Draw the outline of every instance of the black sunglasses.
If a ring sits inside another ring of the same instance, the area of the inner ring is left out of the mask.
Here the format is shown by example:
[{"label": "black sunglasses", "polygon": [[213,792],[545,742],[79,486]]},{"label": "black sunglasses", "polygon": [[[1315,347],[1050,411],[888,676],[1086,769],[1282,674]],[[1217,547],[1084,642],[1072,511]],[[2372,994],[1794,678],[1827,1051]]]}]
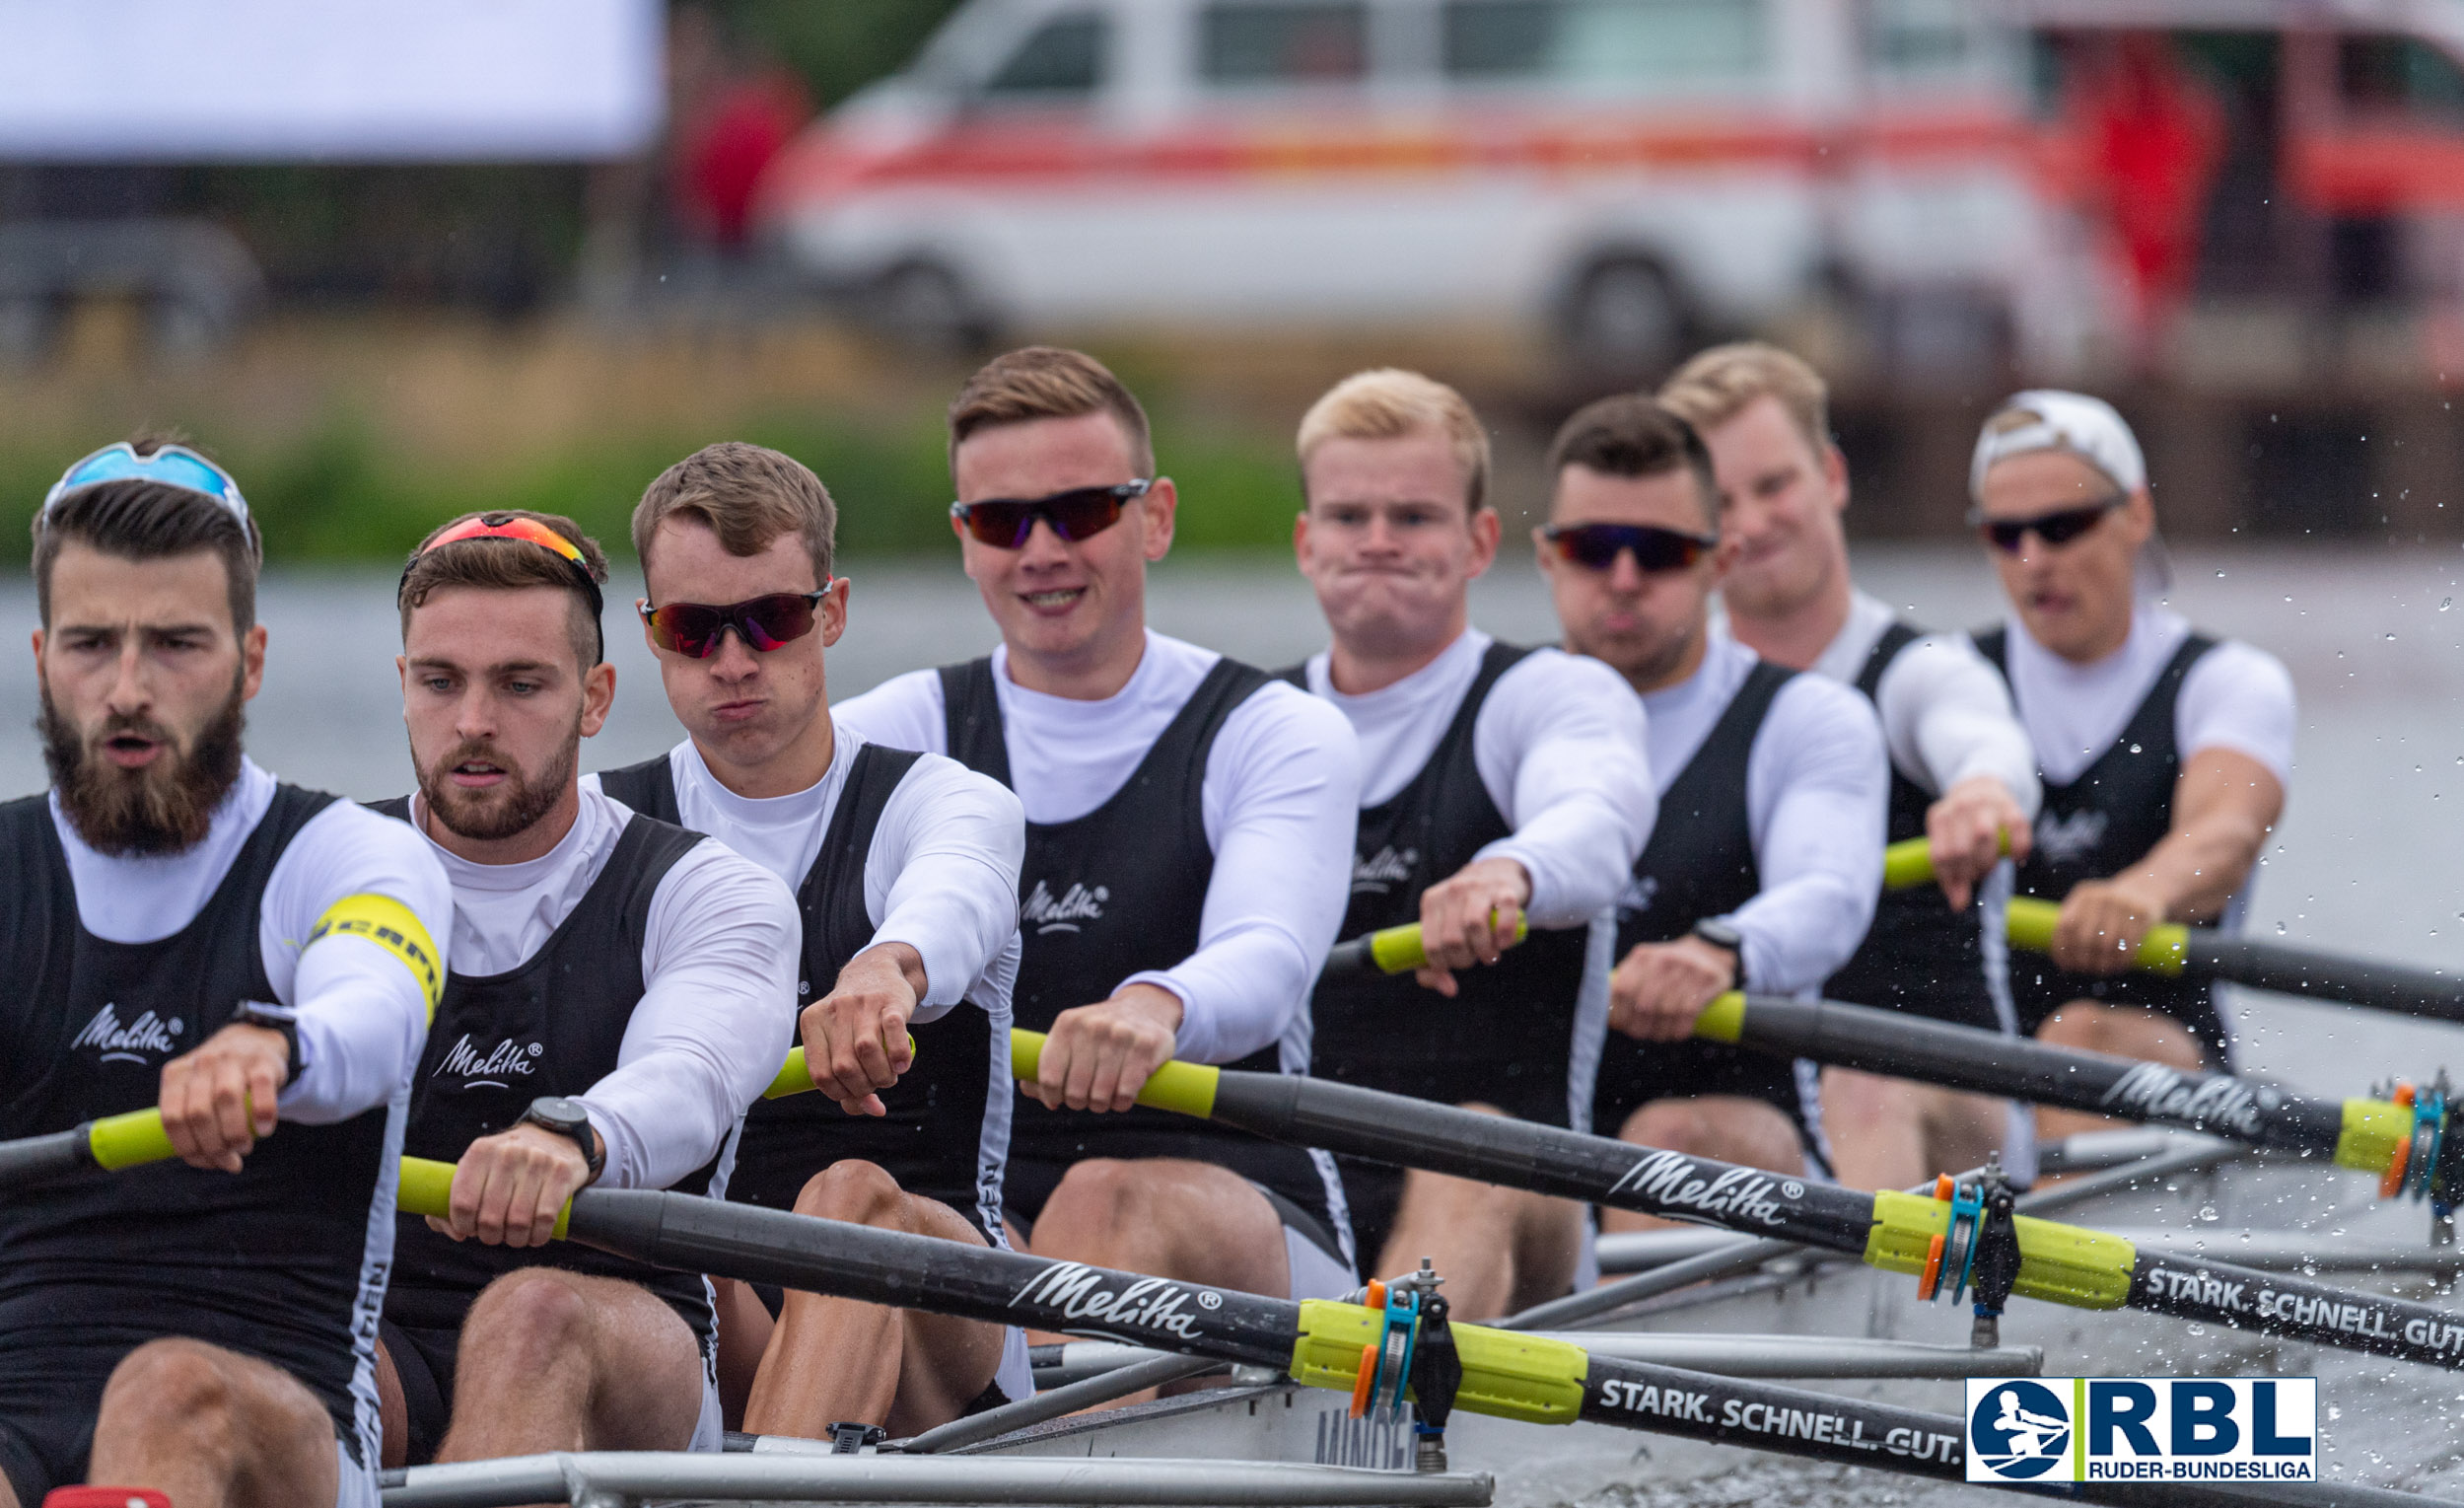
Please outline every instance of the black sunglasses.
[{"label": "black sunglasses", "polygon": [[2129,495],[2117,493],[2101,501],[2016,520],[1991,519],[1973,508],[1968,515],[1969,526],[1979,531],[1995,547],[2014,554],[2021,546],[2025,535],[2033,531],[2049,547],[2067,544],[2095,527],[2107,514],[2127,504]]},{"label": "black sunglasses", "polygon": [[1118,484],[1073,488],[1032,500],[1000,499],[950,505],[950,514],[980,542],[997,548],[1016,549],[1024,546],[1036,520],[1041,519],[1065,541],[1077,542],[1108,529],[1118,521],[1125,504],[1146,494],[1152,485],[1152,479],[1138,479]]},{"label": "black sunglasses", "polygon": [[772,594],[723,606],[675,602],[654,609],[645,600],[636,605],[659,648],[693,658],[707,658],[717,652],[727,630],[733,627],[748,648],[760,652],[772,651],[812,631],[815,606],[828,593],[830,582],[811,594]]},{"label": "black sunglasses", "polygon": [[1639,569],[1649,574],[1687,569],[1717,545],[1717,539],[1654,526],[1596,523],[1547,526],[1543,536],[1555,545],[1564,559],[1591,570],[1610,570],[1621,552],[1632,551]]}]

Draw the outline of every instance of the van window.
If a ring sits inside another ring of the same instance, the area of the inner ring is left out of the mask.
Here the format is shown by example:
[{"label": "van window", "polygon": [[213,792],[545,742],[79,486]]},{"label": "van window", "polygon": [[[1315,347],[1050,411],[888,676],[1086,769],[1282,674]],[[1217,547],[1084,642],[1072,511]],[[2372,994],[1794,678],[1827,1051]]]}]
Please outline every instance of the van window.
[{"label": "van window", "polygon": [[2339,43],[2339,72],[2342,97],[2348,108],[2363,114],[2397,114],[2433,119],[2450,125],[2464,125],[2464,71],[2447,53],[2421,38],[2387,35],[2345,36]]},{"label": "van window", "polygon": [[1749,78],[1763,67],[1769,51],[1764,0],[1448,0],[1443,13],[1443,59],[1446,75],[1467,81],[1547,80],[1634,85],[1716,84]]},{"label": "van window", "polygon": [[1078,13],[1055,17],[1033,33],[983,85],[982,94],[999,97],[1050,97],[1092,93],[1101,82],[1109,31],[1106,19],[1099,14]]},{"label": "van window", "polygon": [[1877,72],[1906,78],[1964,73],[1976,60],[1980,39],[1971,0],[1868,0],[1865,7],[1865,42],[1869,66]]},{"label": "van window", "polygon": [[1343,82],[1361,79],[1367,71],[1367,8],[1357,0],[1272,0],[1268,3],[1217,3],[1202,12],[1200,76],[1211,83],[1242,85]]}]

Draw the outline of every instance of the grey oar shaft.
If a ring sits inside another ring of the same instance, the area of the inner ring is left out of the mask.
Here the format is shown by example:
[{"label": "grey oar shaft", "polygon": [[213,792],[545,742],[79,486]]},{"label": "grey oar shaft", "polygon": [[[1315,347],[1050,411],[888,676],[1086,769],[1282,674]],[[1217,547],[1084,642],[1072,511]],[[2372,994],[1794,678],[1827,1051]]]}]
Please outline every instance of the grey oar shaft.
[{"label": "grey oar shaft", "polygon": [[1033,1397],[954,1420],[905,1440],[900,1449],[913,1455],[952,1451],[1053,1418],[1114,1400],[1135,1392],[1222,1369],[1223,1364],[1212,1358],[1163,1353],[1068,1385],[1044,1391]]},{"label": "grey oar shaft", "polygon": [[1498,1323],[1501,1329],[1537,1330],[1576,1325],[1704,1281],[1713,1281],[1749,1271],[1771,1260],[1806,1251],[1801,1245],[1790,1241],[1747,1239],[1728,1243],[1699,1256],[1674,1261],[1642,1273],[1538,1305]]},{"label": "grey oar shaft", "polygon": [[2204,927],[2189,928],[2184,951],[2185,971],[2263,989],[2305,997],[2333,999],[2384,1011],[2452,1022],[2464,1022],[2464,980],[2435,972],[2298,949],[2282,944],[2224,935]]}]

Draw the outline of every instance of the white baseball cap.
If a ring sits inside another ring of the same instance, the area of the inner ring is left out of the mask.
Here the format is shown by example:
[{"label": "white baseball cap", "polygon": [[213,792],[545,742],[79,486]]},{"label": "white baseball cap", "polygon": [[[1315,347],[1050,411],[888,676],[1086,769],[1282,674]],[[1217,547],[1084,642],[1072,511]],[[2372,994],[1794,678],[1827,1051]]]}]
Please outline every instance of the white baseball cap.
[{"label": "white baseball cap", "polygon": [[1985,476],[1993,466],[2011,457],[2047,450],[2065,451],[2093,467],[2127,494],[2147,486],[2146,458],[2129,425],[2110,404],[2096,397],[2058,390],[2030,390],[2013,395],[1986,421],[1975,447],[1970,473],[1971,497],[1979,496]]}]

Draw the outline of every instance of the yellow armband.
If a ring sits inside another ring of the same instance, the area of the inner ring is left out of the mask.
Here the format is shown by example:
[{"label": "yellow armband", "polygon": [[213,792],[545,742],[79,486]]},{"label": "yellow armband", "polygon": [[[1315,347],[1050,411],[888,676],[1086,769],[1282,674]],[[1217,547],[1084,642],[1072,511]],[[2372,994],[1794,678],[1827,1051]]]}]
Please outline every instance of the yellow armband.
[{"label": "yellow armband", "polygon": [[332,904],[317,920],[304,947],[330,935],[361,936],[393,954],[408,968],[422,989],[431,1023],[440,1002],[444,979],[436,948],[420,920],[405,904],[387,897],[365,893],[348,896]]}]

